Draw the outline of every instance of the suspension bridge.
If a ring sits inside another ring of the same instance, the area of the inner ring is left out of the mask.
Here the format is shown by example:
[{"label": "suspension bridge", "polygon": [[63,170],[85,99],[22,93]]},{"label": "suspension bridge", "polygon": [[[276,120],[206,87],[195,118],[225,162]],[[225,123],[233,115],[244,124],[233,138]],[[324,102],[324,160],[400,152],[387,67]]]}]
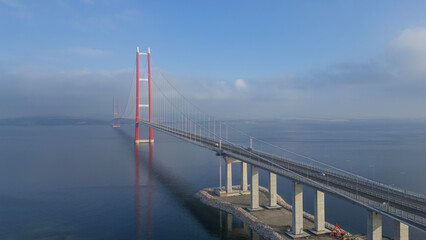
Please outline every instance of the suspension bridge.
[{"label": "suspension bridge", "polygon": [[[324,194],[330,194],[368,209],[367,220],[367,238],[377,240],[382,239],[382,215],[387,216],[395,221],[395,239],[409,239],[409,226],[426,233],[426,199],[424,195],[380,183],[321,162],[309,157],[296,153],[249,135],[225,122],[220,121],[205,112],[190,101],[160,72],[153,82],[151,70],[151,56],[150,49],[146,52],[140,52],[137,47],[135,70],[136,81],[132,80],[128,100],[125,108],[120,112],[118,108],[118,99],[113,101],[113,127],[120,127],[119,119],[130,119],[135,121],[135,144],[148,143],[154,143],[153,129],[160,131],[204,148],[210,149],[225,160],[226,166],[226,180],[225,187],[219,194],[225,196],[229,196],[237,192],[232,186],[232,163],[241,163],[240,192],[250,192],[251,203],[249,211],[261,209],[259,205],[259,168],[266,170],[269,174],[269,208],[277,207],[277,180],[276,175],[282,176],[293,181],[293,211],[292,232],[288,235],[295,238],[306,235],[303,225],[303,184],[312,187],[315,191],[314,197],[315,215],[315,227],[312,232],[318,234],[327,232],[325,228],[325,215]],[[139,127],[142,123],[149,128],[147,139],[140,139]],[[251,186],[248,185],[247,163],[251,168]],[[145,67],[140,68],[143,62]]]}]

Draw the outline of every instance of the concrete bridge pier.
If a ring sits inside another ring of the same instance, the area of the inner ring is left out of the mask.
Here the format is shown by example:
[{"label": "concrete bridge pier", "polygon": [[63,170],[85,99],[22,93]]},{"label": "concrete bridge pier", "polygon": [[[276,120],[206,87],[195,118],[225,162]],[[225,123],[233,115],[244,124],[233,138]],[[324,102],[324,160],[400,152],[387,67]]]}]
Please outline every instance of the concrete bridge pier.
[{"label": "concrete bridge pier", "polygon": [[313,229],[309,229],[310,232],[316,235],[320,235],[323,234],[328,233],[331,231],[325,228],[325,207],[324,192],[318,191],[320,190],[315,190],[314,193],[314,222],[315,226]]},{"label": "concrete bridge pier", "polygon": [[243,192],[247,192],[248,190],[247,172],[247,163],[241,161],[241,177],[240,184],[242,193]]},{"label": "concrete bridge pier", "polygon": [[277,204],[277,178],[275,173],[269,172],[269,204],[264,208],[271,209],[277,209],[282,207]]},{"label": "concrete bridge pier", "polygon": [[409,229],[408,225],[405,224],[401,222],[397,221],[395,221],[394,224],[394,239],[397,240],[408,240],[409,238]]},{"label": "concrete bridge pier", "polygon": [[[219,190],[218,196],[232,196],[237,195],[241,193],[248,193],[247,188],[247,169],[245,169],[244,174],[243,171],[243,166],[241,172],[243,176],[241,181],[243,189],[245,186],[246,191],[233,190],[232,177],[232,163],[237,162],[242,162],[236,159],[229,157],[224,157],[224,159],[226,163],[226,176],[225,191]],[[245,182],[243,179],[245,175]],[[246,168],[247,168],[245,163],[244,163]]]},{"label": "concrete bridge pier", "polygon": [[226,165],[226,194],[231,194],[232,192],[232,159],[225,157]]},{"label": "concrete bridge pier", "polygon": [[303,184],[294,181],[293,184],[293,199],[292,220],[292,232],[289,232],[286,234],[292,238],[299,238],[308,236],[310,235],[303,231]]},{"label": "concrete bridge pier", "polygon": [[369,210],[367,214],[367,240],[382,240],[382,215],[379,213]]},{"label": "concrete bridge pier", "polygon": [[251,205],[249,209],[247,210],[252,211],[260,210],[263,208],[260,208],[259,203],[259,170],[257,166],[251,165]]}]

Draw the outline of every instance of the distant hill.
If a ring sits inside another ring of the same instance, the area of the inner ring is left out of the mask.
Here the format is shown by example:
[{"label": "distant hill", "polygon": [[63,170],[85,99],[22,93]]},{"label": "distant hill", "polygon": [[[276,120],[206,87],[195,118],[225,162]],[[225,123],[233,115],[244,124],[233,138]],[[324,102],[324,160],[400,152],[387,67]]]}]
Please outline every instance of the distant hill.
[{"label": "distant hill", "polygon": [[101,120],[97,119],[81,118],[72,117],[56,116],[49,117],[22,117],[14,118],[0,119],[0,126],[29,126],[33,125],[50,126],[56,126],[77,125],[103,125],[110,124],[111,121]]}]

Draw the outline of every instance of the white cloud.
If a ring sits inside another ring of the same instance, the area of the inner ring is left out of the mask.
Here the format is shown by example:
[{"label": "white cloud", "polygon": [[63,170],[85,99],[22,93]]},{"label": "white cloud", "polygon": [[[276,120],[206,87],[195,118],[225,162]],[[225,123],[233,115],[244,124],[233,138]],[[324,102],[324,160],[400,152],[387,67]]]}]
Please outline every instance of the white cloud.
[{"label": "white cloud", "polygon": [[27,19],[31,18],[31,14],[27,7],[20,2],[15,0],[0,0],[0,3],[2,3],[10,7],[10,11],[9,12],[12,16],[17,17],[23,19]]},{"label": "white cloud", "polygon": [[68,51],[69,53],[74,54],[85,56],[97,56],[105,54],[105,51],[97,49],[91,48],[77,47],[75,48],[69,48]]},{"label": "white cloud", "polygon": [[236,81],[235,79],[235,88],[238,90],[247,90],[247,85],[245,81],[241,79],[237,79]]},{"label": "white cloud", "polygon": [[386,57],[389,62],[392,66],[406,74],[417,76],[422,76],[426,75],[426,28],[410,28],[405,30],[395,39],[390,43],[386,52]]},{"label": "white cloud", "polygon": [[17,9],[21,9],[22,7],[22,6],[19,2],[12,0],[0,0],[0,2],[1,2],[13,8]]},{"label": "white cloud", "polygon": [[267,118],[293,116],[303,117],[362,118],[426,118],[426,94],[426,28],[411,28],[403,31],[394,39],[390,40],[388,45],[383,47],[385,54],[380,56],[370,56],[372,60],[365,62],[340,62],[324,68],[316,69],[309,69],[301,73],[290,75],[283,73],[282,75],[232,80],[216,79],[189,79],[185,77],[173,77],[173,82],[179,82],[179,86],[190,99],[194,99],[197,105],[209,112],[213,111],[214,115],[235,118],[257,117],[262,116]]}]

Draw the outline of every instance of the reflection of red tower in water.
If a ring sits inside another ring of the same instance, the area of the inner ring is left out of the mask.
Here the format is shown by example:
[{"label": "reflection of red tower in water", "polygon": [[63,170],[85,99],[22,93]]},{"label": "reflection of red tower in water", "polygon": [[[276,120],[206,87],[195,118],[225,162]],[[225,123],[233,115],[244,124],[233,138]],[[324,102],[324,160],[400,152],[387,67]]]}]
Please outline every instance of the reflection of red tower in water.
[{"label": "reflection of red tower in water", "polygon": [[152,216],[152,206],[153,188],[152,189],[153,181],[153,176],[152,172],[153,164],[153,144],[150,144],[149,147],[149,162],[148,181],[148,187],[149,185],[148,192],[148,217],[147,227],[148,233],[148,239],[151,239],[152,229],[152,220],[151,222]]},{"label": "reflection of red tower in water", "polygon": [[136,170],[135,177],[135,191],[134,189],[135,195],[135,209],[136,223],[135,221],[136,227],[136,239],[141,239],[141,233],[140,224],[141,226],[140,217],[140,177],[139,170],[140,172],[139,159],[139,145],[135,144],[135,172]]},{"label": "reflection of red tower in water", "polygon": [[[135,221],[136,227],[136,239],[142,239],[141,218],[141,195],[140,191],[142,186],[144,186],[140,184],[140,168],[141,162],[139,149],[139,145],[135,143],[135,168],[136,172],[135,173],[135,211],[136,223]],[[152,233],[152,202],[153,192],[152,188],[153,182],[153,176],[152,172],[153,162],[153,144],[149,144],[149,153],[148,176],[148,182],[145,186],[148,191],[147,208],[147,231],[148,239],[151,239]]]}]

